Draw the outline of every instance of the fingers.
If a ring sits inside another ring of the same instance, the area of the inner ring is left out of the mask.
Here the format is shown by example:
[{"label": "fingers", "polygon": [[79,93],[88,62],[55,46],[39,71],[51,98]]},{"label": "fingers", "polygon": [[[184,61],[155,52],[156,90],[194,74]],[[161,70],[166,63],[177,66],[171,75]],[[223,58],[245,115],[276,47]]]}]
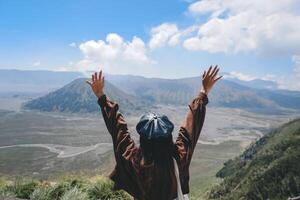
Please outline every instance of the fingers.
[{"label": "fingers", "polygon": [[104,76],[101,77],[101,82],[103,85],[104,87]]},{"label": "fingers", "polygon": [[212,74],[213,79],[217,74],[219,71],[218,65],[216,65],[213,73]]},{"label": "fingers", "polygon": [[102,80],[102,70],[100,70],[99,75],[99,80]]},{"label": "fingers", "polygon": [[99,78],[98,81],[99,79],[104,86],[104,75],[102,74],[102,70],[100,70],[99,74]]},{"label": "fingers", "polygon": [[100,80],[101,81],[103,77],[102,72],[102,70],[100,70],[99,75],[96,71],[93,75],[92,73],[92,82],[94,82]]},{"label": "fingers", "polygon": [[224,76],[221,76],[215,79],[214,78],[214,82],[216,82]]},{"label": "fingers", "polygon": [[205,78],[206,74],[206,70],[205,70],[202,76],[203,80]]},{"label": "fingers", "polygon": [[208,71],[206,72],[208,73],[204,72],[203,77],[204,78],[206,77],[215,78],[219,71],[218,65],[217,64],[214,68],[211,66],[210,66]]},{"label": "fingers", "polygon": [[86,80],[86,83],[90,85],[91,87],[92,85],[92,83],[88,80]]},{"label": "fingers", "polygon": [[210,71],[211,73],[212,66],[210,66],[208,71],[206,75],[209,76],[210,76]]},{"label": "fingers", "polygon": [[217,68],[217,64],[213,69],[211,73],[210,72],[210,77],[213,77],[215,72],[216,72]]}]

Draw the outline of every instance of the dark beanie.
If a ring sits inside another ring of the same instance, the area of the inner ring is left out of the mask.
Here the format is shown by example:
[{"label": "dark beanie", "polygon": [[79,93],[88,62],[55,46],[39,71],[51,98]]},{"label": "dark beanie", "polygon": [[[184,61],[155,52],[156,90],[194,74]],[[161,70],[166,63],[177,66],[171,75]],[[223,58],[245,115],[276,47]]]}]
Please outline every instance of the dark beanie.
[{"label": "dark beanie", "polygon": [[141,137],[148,139],[162,138],[166,138],[170,136],[171,135],[174,128],[174,127],[173,123],[169,120],[167,116],[153,113],[147,113],[142,116],[136,127],[137,132],[139,133]]}]

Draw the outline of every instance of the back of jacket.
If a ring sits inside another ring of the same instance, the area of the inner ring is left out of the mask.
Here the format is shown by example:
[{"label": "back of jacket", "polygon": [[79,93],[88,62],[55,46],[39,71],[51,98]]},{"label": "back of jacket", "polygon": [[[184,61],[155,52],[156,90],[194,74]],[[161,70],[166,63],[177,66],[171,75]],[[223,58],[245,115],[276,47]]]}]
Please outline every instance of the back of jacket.
[{"label": "back of jacket", "polygon": [[[177,185],[172,158],[163,165],[159,165],[153,162],[147,163],[143,157],[141,150],[135,143],[131,137],[124,118],[120,112],[118,112],[118,104],[109,100],[104,94],[98,100],[107,128],[112,137],[116,165],[110,177],[115,183],[115,189],[122,189],[126,191],[136,199],[141,200],[174,200],[177,196]],[[182,192],[185,194],[189,194],[189,168],[192,156],[196,145],[205,119],[206,105],[208,101],[207,97],[204,93],[200,93],[189,105],[189,109],[185,118],[185,119],[180,128],[178,136],[174,144],[175,148],[174,156],[178,165]]]}]

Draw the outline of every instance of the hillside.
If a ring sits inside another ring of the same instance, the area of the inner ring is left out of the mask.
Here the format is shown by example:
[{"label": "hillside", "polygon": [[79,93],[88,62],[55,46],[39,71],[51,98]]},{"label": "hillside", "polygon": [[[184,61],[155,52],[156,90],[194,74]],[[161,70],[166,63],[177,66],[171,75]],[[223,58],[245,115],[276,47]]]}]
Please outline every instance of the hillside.
[{"label": "hillside", "polygon": [[[121,111],[128,113],[133,113],[142,109],[148,110],[150,106],[154,106],[159,104],[166,105],[187,105],[197,94],[201,85],[201,79],[197,77],[178,79],[147,78],[139,76],[123,75],[107,75],[107,79],[106,89],[107,95],[115,100],[120,104]],[[270,113],[274,114],[293,109],[300,110],[300,92],[296,92],[277,90],[258,89],[252,88],[227,80],[222,80],[216,84],[209,96],[210,106],[236,108],[244,109],[253,112]],[[91,90],[84,81],[85,79],[81,78],[76,80],[61,88],[47,95],[29,102],[25,104],[25,108],[46,111],[75,112],[94,112],[98,110],[98,107],[95,103],[95,98]]]},{"label": "hillside", "polygon": [[[216,85],[210,96],[210,105],[220,107],[240,108],[252,111],[267,112],[277,112],[283,109],[300,109],[300,92],[295,92],[283,90],[276,90],[260,89],[248,87],[229,80],[221,80]],[[146,78],[141,76],[121,75],[108,75],[107,78],[112,84],[124,91],[128,91],[133,95],[138,96],[158,104],[163,104],[186,105],[197,93],[201,85],[201,77],[194,77],[179,79]]]},{"label": "hillside", "polygon": [[286,199],[290,197],[300,196],[300,119],[290,122],[264,136],[252,145],[241,155],[233,160],[230,160],[225,163],[223,168],[217,173],[217,177],[224,178],[222,183],[212,189],[209,195],[209,199]]},{"label": "hillside", "polygon": [[[95,112],[99,111],[99,107],[97,103],[97,98],[93,93],[89,85],[85,83],[85,79],[81,78],[75,80],[63,87],[42,97],[32,100],[24,104],[24,108],[29,109],[44,111],[51,112],[49,111],[70,112]],[[129,95],[115,87],[107,81],[105,87],[105,91],[107,95],[120,104],[120,110],[125,113],[132,113],[135,111],[143,109],[143,105],[147,105],[141,101],[137,99],[133,96]]]}]

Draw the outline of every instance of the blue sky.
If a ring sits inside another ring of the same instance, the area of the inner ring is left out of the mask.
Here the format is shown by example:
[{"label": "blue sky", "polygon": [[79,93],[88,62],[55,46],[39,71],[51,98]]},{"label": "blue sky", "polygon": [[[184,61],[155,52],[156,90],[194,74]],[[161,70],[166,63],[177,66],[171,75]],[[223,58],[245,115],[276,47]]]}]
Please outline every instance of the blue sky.
[{"label": "blue sky", "polygon": [[224,71],[235,77],[246,80],[257,78],[276,81],[283,88],[293,87],[293,89],[300,89],[300,84],[294,84],[300,76],[300,19],[299,4],[296,0],[278,1],[274,2],[270,0],[254,0],[249,2],[240,0],[205,0],[201,1],[167,0],[162,1],[154,0],[101,1],[91,0],[40,1],[36,0],[0,0],[0,69],[36,69],[82,71],[102,68],[108,73],[137,74],[147,76],[166,77],[173,78],[199,75],[205,67],[211,64],[219,64]]}]

